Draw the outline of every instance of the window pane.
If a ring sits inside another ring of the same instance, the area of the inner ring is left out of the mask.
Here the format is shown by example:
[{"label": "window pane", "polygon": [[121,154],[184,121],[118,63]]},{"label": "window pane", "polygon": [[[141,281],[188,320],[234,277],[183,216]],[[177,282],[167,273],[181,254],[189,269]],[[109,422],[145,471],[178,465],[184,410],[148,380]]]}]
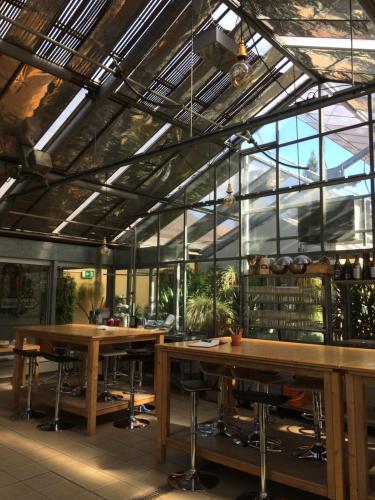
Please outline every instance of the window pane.
[{"label": "window pane", "polygon": [[368,126],[365,126],[341,132],[335,133],[324,137],[324,161],[325,165],[324,178],[329,179],[344,177],[366,173],[370,172],[369,139],[369,133]]},{"label": "window pane", "polygon": [[328,131],[362,123],[368,121],[368,98],[366,96],[347,101],[345,102],[336,104],[322,109],[322,118],[323,122],[322,127],[323,131]]},{"label": "window pane", "polygon": [[174,261],[183,259],[184,254],[183,250],[184,234],[184,214],[183,210],[174,210],[176,211],[166,212],[160,216],[160,257],[161,261]]},{"label": "window pane", "polygon": [[[291,145],[279,148],[279,163],[280,187],[287,187],[302,184],[307,184],[318,181],[320,169],[319,162],[319,139],[312,139]],[[302,167],[301,169],[297,168],[298,166]]]},{"label": "window pane", "polygon": [[310,113],[301,115],[294,117],[288,118],[279,122],[278,121],[279,133],[279,144],[294,141],[314,135],[319,134],[319,114],[317,110]]},{"label": "window pane", "polygon": [[276,188],[276,161],[275,163],[276,153],[274,149],[263,153],[256,153],[242,158],[241,186],[241,194],[256,193]]},{"label": "window pane", "polygon": [[276,239],[276,196],[260,197],[254,200],[246,200],[242,201],[242,255],[260,254],[267,255],[276,254],[277,250]]},{"label": "window pane", "polygon": [[324,228],[325,240],[325,249],[335,251],[366,248],[372,248],[372,229],[370,189],[370,181],[363,181],[355,183],[350,183],[333,186],[325,187],[324,190],[325,201],[324,206],[324,212],[325,224]]},{"label": "window pane", "polygon": [[208,206],[198,210],[187,210],[187,250],[189,259],[196,259],[201,257],[206,254],[212,254],[213,251],[214,233],[213,229],[214,225],[214,206]]},{"label": "window pane", "polygon": [[280,195],[280,254],[299,253],[306,253],[314,251],[320,251],[321,233],[321,214],[318,188],[301,192],[296,192]]}]

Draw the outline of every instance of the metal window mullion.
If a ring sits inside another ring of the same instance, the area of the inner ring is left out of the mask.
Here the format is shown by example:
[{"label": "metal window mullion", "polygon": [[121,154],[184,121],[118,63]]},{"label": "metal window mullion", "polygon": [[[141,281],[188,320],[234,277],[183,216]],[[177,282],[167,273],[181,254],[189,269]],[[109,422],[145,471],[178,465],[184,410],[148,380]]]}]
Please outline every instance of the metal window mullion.
[{"label": "metal window mullion", "polygon": [[[322,174],[325,170],[324,140],[322,135],[323,129],[323,118],[324,108],[320,108],[318,111],[319,127],[319,154],[320,174],[319,178],[321,184],[319,188],[320,215],[320,243],[321,251],[324,253],[326,247],[325,242],[325,214],[326,216],[325,195],[323,185],[326,176]],[[321,97],[321,85],[319,85],[319,97]]]},{"label": "metal window mullion", "polygon": [[156,316],[159,320],[159,308],[160,280],[160,267],[161,263],[160,252],[160,214],[158,214],[157,217],[157,269],[156,290],[156,298],[157,296],[156,305]]},{"label": "metal window mullion", "polygon": [[[276,194],[276,252],[279,256],[281,252],[281,243],[280,245],[281,240],[280,221],[280,194]],[[280,173],[279,171],[280,167],[279,160],[280,156],[279,135],[279,122],[275,122],[276,134],[276,188],[279,189],[280,185]]]},{"label": "metal window mullion", "polygon": [[[216,277],[217,270],[217,266],[216,261],[217,257],[216,253],[217,247],[216,243],[217,233],[217,226],[216,228],[217,220],[217,204],[218,203],[214,203],[214,210],[213,233],[213,274],[214,278],[213,289],[214,293],[213,294],[213,315],[214,335],[216,338],[217,334],[216,312],[217,302],[217,275]],[[216,162],[213,169],[214,197],[215,202],[217,201],[217,185],[216,187],[217,179],[217,167]]]},{"label": "metal window mullion", "polygon": [[[368,94],[368,101],[369,131],[369,142],[370,164],[370,173],[374,174],[375,169],[374,160],[374,129],[372,107],[372,94]],[[370,179],[371,199],[371,211],[372,233],[372,251],[374,256],[375,240],[375,180],[373,177]]]}]

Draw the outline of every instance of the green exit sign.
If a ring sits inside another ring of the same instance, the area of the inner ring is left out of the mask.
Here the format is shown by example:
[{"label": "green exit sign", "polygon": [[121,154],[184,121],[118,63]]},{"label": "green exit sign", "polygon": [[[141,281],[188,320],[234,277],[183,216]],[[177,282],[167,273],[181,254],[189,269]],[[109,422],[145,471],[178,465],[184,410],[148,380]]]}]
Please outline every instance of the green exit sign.
[{"label": "green exit sign", "polygon": [[93,270],[83,270],[81,276],[84,279],[93,279],[95,275],[95,271]]}]

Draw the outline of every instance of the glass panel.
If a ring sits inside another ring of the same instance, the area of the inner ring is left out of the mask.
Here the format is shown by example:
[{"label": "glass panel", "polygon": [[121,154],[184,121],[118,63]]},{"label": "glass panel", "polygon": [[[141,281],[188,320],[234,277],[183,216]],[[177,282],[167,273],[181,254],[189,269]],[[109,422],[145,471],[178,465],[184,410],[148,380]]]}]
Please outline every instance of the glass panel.
[{"label": "glass panel", "polygon": [[184,255],[183,247],[184,241],[184,214],[183,210],[178,210],[174,211],[168,212],[160,215],[160,257],[161,261],[174,261],[183,259]]},{"label": "glass panel", "polygon": [[165,321],[166,319],[168,322],[168,326],[171,325],[173,329],[181,330],[184,327],[183,322],[184,318],[183,309],[183,264],[175,264],[177,265],[163,267],[159,271],[159,287],[158,310],[158,319]]},{"label": "glass panel", "polygon": [[213,229],[214,225],[214,206],[208,206],[198,210],[187,210],[187,254],[189,259],[197,259],[202,257],[207,251],[209,254],[214,242],[214,233]]},{"label": "glass panel", "polygon": [[214,303],[213,299],[214,291],[214,274],[211,262],[198,262],[193,264],[188,264],[186,268],[186,286],[187,290],[186,307],[186,328],[193,332],[204,333],[209,336],[212,336],[214,332],[214,324],[213,320],[214,308]]},{"label": "glass panel", "polygon": [[296,192],[280,195],[280,215],[279,219],[280,227],[280,254],[299,253],[305,253],[321,250],[321,230],[321,213],[319,199],[319,189],[313,189],[300,192]]},{"label": "glass panel", "polygon": [[135,315],[141,318],[149,319],[150,315],[150,269],[146,268],[147,269],[136,269],[136,279],[135,302]]},{"label": "glass panel", "polygon": [[372,248],[372,212],[370,192],[370,181],[360,181],[362,182],[342,184],[335,186],[328,186],[324,188],[325,205],[324,210],[325,224],[324,229],[326,250],[337,251],[366,248]]},{"label": "glass panel", "polygon": [[[320,170],[319,163],[319,139],[312,139],[291,145],[279,148],[279,163],[280,187],[288,187],[301,184],[308,184],[319,180],[319,174]],[[299,166],[303,168],[294,168]]]},{"label": "glass panel", "polygon": [[[276,141],[276,123],[271,123],[262,127],[256,131],[253,135],[254,140],[259,144],[265,144]],[[249,148],[253,146],[249,143],[247,143]]]},{"label": "glass panel", "polygon": [[47,316],[48,312],[47,303],[48,282],[49,268],[44,266],[8,263],[0,263],[0,275],[1,279],[0,298],[1,324],[0,339],[12,340],[14,336],[14,328],[21,325],[43,324],[47,322]]},{"label": "glass panel", "polygon": [[216,305],[217,317],[222,318],[220,321],[220,330],[218,333],[222,335],[227,335],[225,317],[232,322],[235,326],[240,324],[241,313],[240,312],[240,286],[239,263],[237,259],[233,261],[217,262],[216,273]]},{"label": "glass panel", "polygon": [[[109,311],[106,305],[107,281],[107,269],[81,268],[71,268],[69,269],[61,269],[59,273],[60,276],[58,285],[57,300],[64,292],[64,288],[74,280],[76,290],[76,294],[71,313],[73,323],[85,324],[91,322],[104,323],[109,316]],[[60,310],[56,306],[56,323],[69,323],[68,318],[63,306]]]},{"label": "glass panel", "polygon": [[279,133],[279,144],[294,141],[314,135],[319,134],[319,114],[317,110],[310,113],[301,115],[294,117],[288,118],[279,122],[278,121]]},{"label": "glass panel", "polygon": [[324,179],[330,179],[360,174],[369,173],[370,169],[369,140],[369,132],[367,124],[366,126],[353,129],[328,135],[323,138],[324,150]]},{"label": "glass panel", "polygon": [[157,215],[149,217],[143,222],[140,230],[138,231],[137,236],[138,244],[140,248],[149,247],[157,247],[158,243],[158,230],[159,224]]},{"label": "glass panel", "polygon": [[269,151],[242,157],[241,188],[241,195],[252,193],[256,193],[276,188],[276,162],[275,164],[276,153],[274,149]]},{"label": "glass panel", "polygon": [[253,200],[244,200],[241,207],[242,215],[242,255],[248,255],[258,254],[269,255],[277,253],[276,234],[276,196],[260,197]]},{"label": "glass panel", "polygon": [[[336,104],[322,109],[322,131],[329,131],[366,122],[368,121],[368,97],[363,97]],[[334,92],[330,92],[331,96]],[[326,88],[325,92],[327,92]]]}]

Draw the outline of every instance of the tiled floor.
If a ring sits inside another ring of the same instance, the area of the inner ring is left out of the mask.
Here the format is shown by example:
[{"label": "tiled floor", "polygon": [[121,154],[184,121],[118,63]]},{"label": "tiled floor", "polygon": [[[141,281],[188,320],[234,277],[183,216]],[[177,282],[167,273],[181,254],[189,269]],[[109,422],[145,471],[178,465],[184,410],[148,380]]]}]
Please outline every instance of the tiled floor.
[{"label": "tiled floor", "polygon": [[[234,500],[238,494],[251,490],[256,490],[258,486],[258,479],[243,473],[213,464],[203,463],[202,467],[220,476],[220,484],[213,489],[203,493],[185,493],[171,490],[167,487],[166,480],[168,473],[186,468],[188,462],[185,454],[176,450],[169,450],[167,464],[158,466],[155,462],[155,418],[149,417],[151,424],[146,430],[131,433],[125,430],[117,429],[109,422],[99,423],[95,437],[87,437],[84,432],[84,420],[78,420],[76,428],[60,433],[41,432],[36,427],[36,422],[11,421],[11,389],[9,384],[0,384],[0,500],[28,499],[76,500],[155,498],[174,500],[191,497],[197,500],[210,499]],[[173,400],[173,423],[187,423],[189,417],[188,399],[180,395],[176,395]],[[306,493],[272,484],[271,490],[284,498],[298,500],[319,499]],[[203,401],[200,406],[200,419],[210,418],[215,413],[215,405]],[[159,488],[159,494],[152,495]]]}]

